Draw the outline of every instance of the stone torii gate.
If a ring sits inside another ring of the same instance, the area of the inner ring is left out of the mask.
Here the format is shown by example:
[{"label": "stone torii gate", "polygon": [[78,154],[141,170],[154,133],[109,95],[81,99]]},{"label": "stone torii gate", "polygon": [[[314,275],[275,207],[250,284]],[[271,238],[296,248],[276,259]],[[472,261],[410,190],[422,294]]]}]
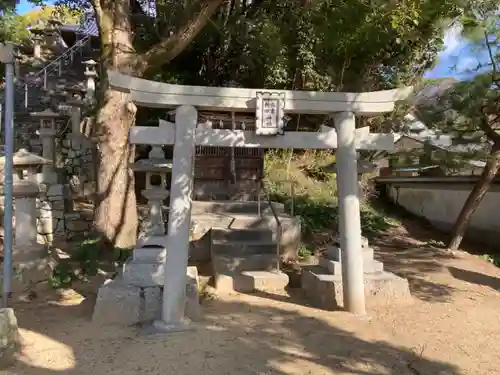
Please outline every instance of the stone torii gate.
[{"label": "stone torii gate", "polygon": [[[346,310],[356,314],[365,314],[365,304],[360,215],[360,209],[358,195],[357,150],[393,150],[395,138],[390,134],[371,134],[367,128],[355,130],[355,115],[368,116],[392,111],[396,101],[405,99],[411,92],[411,88],[365,93],[316,92],[188,86],[166,84],[132,77],[109,71],[110,86],[129,95],[129,100],[139,106],[162,108],[176,108],[175,123],[160,121],[160,127],[135,127],[130,130],[129,140],[131,144],[174,145],[167,242],[168,254],[166,258],[162,320],[154,325],[161,330],[172,330],[182,324],[191,213],[191,199],[193,187],[195,146],[211,146],[269,148],[336,149],[337,177],[339,200],[340,226],[339,230],[341,247],[343,251],[342,268],[344,303]],[[197,109],[256,113],[256,131],[213,129],[198,123]],[[336,129],[323,127],[321,132],[283,132],[283,118],[286,113],[317,114],[332,114]]]}]

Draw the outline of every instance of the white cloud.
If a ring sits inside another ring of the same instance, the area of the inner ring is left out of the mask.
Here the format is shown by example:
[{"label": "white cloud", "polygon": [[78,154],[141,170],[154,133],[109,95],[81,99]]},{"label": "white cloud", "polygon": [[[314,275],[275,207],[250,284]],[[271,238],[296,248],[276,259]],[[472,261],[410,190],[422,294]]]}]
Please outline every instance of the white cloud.
[{"label": "white cloud", "polygon": [[445,31],[444,40],[445,50],[441,52],[440,56],[450,56],[457,53],[459,48],[463,45],[461,35],[463,29],[461,24],[456,23]]},{"label": "white cloud", "polygon": [[466,72],[477,69],[477,68],[479,64],[479,59],[476,57],[472,55],[468,55],[462,54],[459,58],[457,63],[456,70],[459,72]]}]

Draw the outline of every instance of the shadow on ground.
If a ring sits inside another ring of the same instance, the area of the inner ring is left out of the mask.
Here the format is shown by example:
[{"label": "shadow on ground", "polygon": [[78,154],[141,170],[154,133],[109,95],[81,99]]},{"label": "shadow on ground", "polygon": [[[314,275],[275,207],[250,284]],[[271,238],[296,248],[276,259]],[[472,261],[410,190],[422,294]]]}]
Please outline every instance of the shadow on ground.
[{"label": "shadow on ground", "polygon": [[[285,375],[292,374],[344,374],[367,375],[390,374],[407,375],[424,374],[441,375],[462,374],[455,366],[442,362],[431,361],[405,348],[393,346],[381,341],[366,341],[336,326],[330,325],[318,318],[302,315],[295,311],[233,300],[229,301],[212,300],[207,303],[205,319],[195,330],[156,337],[143,337],[136,328],[96,328],[89,322],[89,314],[94,303],[89,299],[78,306],[52,306],[46,303],[42,306],[20,306],[16,309],[20,325],[23,329],[35,332],[51,342],[42,348],[30,348],[11,369],[2,373],[7,375],[108,374],[124,375],[133,374],[170,374],[185,375],[236,374],[240,375],[261,374]],[[44,363],[30,357],[33,350],[39,352],[38,357],[45,358]],[[73,363],[68,359],[66,366],[55,366],[56,362],[73,357]]]},{"label": "shadow on ground", "polygon": [[464,269],[453,267],[448,267],[449,272],[454,278],[473,284],[490,287],[495,290],[500,291],[500,279],[495,277],[490,276],[485,274],[472,271]]},{"label": "shadow on ground", "polygon": [[385,269],[407,279],[409,283],[411,292],[413,296],[422,300],[432,302],[448,302],[455,289],[446,283],[440,283],[435,280],[430,280],[428,276],[430,273],[434,273],[442,271],[446,269],[446,261],[453,259],[453,255],[449,253],[432,248],[426,247],[413,247],[409,248],[405,247],[394,247],[394,244],[380,241],[376,243],[377,245],[376,258],[383,261]]}]

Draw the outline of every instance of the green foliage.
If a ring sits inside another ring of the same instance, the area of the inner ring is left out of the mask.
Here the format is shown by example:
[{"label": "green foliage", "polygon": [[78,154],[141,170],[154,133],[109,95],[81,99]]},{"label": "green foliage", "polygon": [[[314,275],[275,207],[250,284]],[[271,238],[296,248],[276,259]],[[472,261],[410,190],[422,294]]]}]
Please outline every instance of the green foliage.
[{"label": "green foliage", "polygon": [[13,10],[6,10],[0,20],[0,41],[10,41],[21,44],[27,41],[30,37],[30,33],[28,27],[36,25],[39,22],[41,27],[45,23],[50,19],[53,18],[57,19],[66,24],[74,24],[78,22],[80,14],[81,13],[64,6],[56,7],[50,6],[46,6],[40,9],[31,11],[21,15],[15,14]]},{"label": "green foliage", "polygon": [[78,280],[78,278],[71,263],[67,261],[63,261],[58,263],[53,270],[52,274],[49,281],[52,288],[56,289],[69,287],[74,281]]},{"label": "green foliage", "polygon": [[306,245],[302,244],[301,244],[298,249],[298,255],[299,259],[306,259],[314,255],[314,251],[307,247]]},{"label": "green foliage", "polygon": [[500,267],[500,255],[496,254],[483,254],[485,255],[481,255],[480,258],[488,262],[493,264],[498,267]]},{"label": "green foliage", "polygon": [[[265,169],[267,184],[271,199],[285,204],[287,212],[291,212],[293,204],[294,214],[300,216],[304,238],[307,242],[315,242],[319,238],[323,237],[326,232],[332,235],[338,231],[338,205],[336,195],[335,174],[329,174],[327,179],[319,179],[315,176],[310,176],[304,167],[306,165],[313,169],[320,170],[322,166],[331,162],[333,156],[324,152],[307,152],[297,155],[293,155],[289,163],[289,154],[285,152],[267,152],[265,162]],[[361,209],[361,221],[363,233],[367,235],[375,235],[390,228],[398,223],[380,208],[365,203]],[[290,185],[283,180],[295,180],[295,197],[291,196]],[[304,246],[304,254],[308,252]]]},{"label": "green foliage", "polygon": [[53,288],[63,288],[71,286],[72,282],[85,280],[89,277],[96,276],[100,271],[109,272],[113,272],[131,256],[131,250],[115,248],[111,255],[107,252],[103,251],[103,245],[98,238],[90,238],[79,244],[67,260],[63,260],[58,263],[54,269],[50,281]]},{"label": "green foliage", "polygon": [[229,12],[224,7],[189,49],[171,64],[168,69],[170,76],[174,70],[177,77],[183,77],[185,84],[220,85],[230,80],[247,87],[267,87],[295,89],[311,89],[329,91],[365,91],[381,89],[418,82],[424,71],[433,65],[436,55],[442,48],[442,36],[444,27],[463,10],[459,1],[445,0],[439,2],[415,0],[394,3],[389,1],[318,0],[310,2],[305,6],[302,0],[280,0],[271,2],[264,1],[243,7],[232,7]]},{"label": "green foliage", "polygon": [[19,1],[17,0],[1,0],[0,3],[0,15],[4,16],[5,14],[5,12],[9,12],[13,10]]}]

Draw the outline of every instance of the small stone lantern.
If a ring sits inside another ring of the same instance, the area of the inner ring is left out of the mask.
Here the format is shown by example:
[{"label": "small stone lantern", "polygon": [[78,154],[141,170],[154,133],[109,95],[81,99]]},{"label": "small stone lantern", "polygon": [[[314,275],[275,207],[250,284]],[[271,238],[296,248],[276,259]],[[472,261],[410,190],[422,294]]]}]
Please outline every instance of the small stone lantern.
[{"label": "small stone lantern", "polygon": [[[51,161],[35,154],[31,153],[25,149],[21,149],[13,154],[13,158],[14,180],[26,180],[37,181],[37,176],[38,170],[40,166],[50,165]],[[5,164],[5,157],[0,157],[0,172],[3,180],[4,173],[3,169]],[[24,175],[27,170],[27,179]]]},{"label": "small stone lantern", "polygon": [[86,99],[89,101],[93,101],[95,96],[96,86],[96,79],[98,75],[96,71],[96,68],[97,62],[91,59],[84,62],[83,63],[85,66],[85,70],[84,74],[87,78],[86,87],[87,92],[86,95]]},{"label": "small stone lantern", "polygon": [[30,38],[33,40],[33,57],[39,59],[40,59],[42,54],[41,50],[41,46],[43,38],[43,36],[42,38],[43,30],[39,29],[31,29],[30,32],[34,35]]},{"label": "small stone lantern", "polygon": [[40,128],[38,132],[42,142],[42,156],[46,159],[50,160],[52,163],[43,167],[42,174],[43,183],[55,183],[57,179],[54,171],[53,164],[55,161],[55,137],[57,133],[56,130],[56,119],[60,117],[60,114],[54,112],[50,109],[43,110],[45,111],[32,113],[29,115],[40,120]]},{"label": "small stone lantern", "polygon": [[165,236],[165,227],[162,212],[162,202],[169,196],[169,192],[166,188],[167,176],[171,171],[172,167],[172,161],[165,159],[163,151],[160,146],[153,146],[148,158],[140,160],[133,165],[132,169],[135,171],[145,172],[146,176],[146,188],[140,193],[148,200],[149,212],[149,216],[145,228],[144,237],[157,236]]},{"label": "small stone lantern", "polygon": [[79,85],[76,85],[65,88],[68,93],[68,98],[66,102],[71,108],[71,126],[72,124],[71,139],[73,144],[80,143],[82,133],[81,126],[82,109],[85,105],[83,99],[86,91],[85,87]]}]

